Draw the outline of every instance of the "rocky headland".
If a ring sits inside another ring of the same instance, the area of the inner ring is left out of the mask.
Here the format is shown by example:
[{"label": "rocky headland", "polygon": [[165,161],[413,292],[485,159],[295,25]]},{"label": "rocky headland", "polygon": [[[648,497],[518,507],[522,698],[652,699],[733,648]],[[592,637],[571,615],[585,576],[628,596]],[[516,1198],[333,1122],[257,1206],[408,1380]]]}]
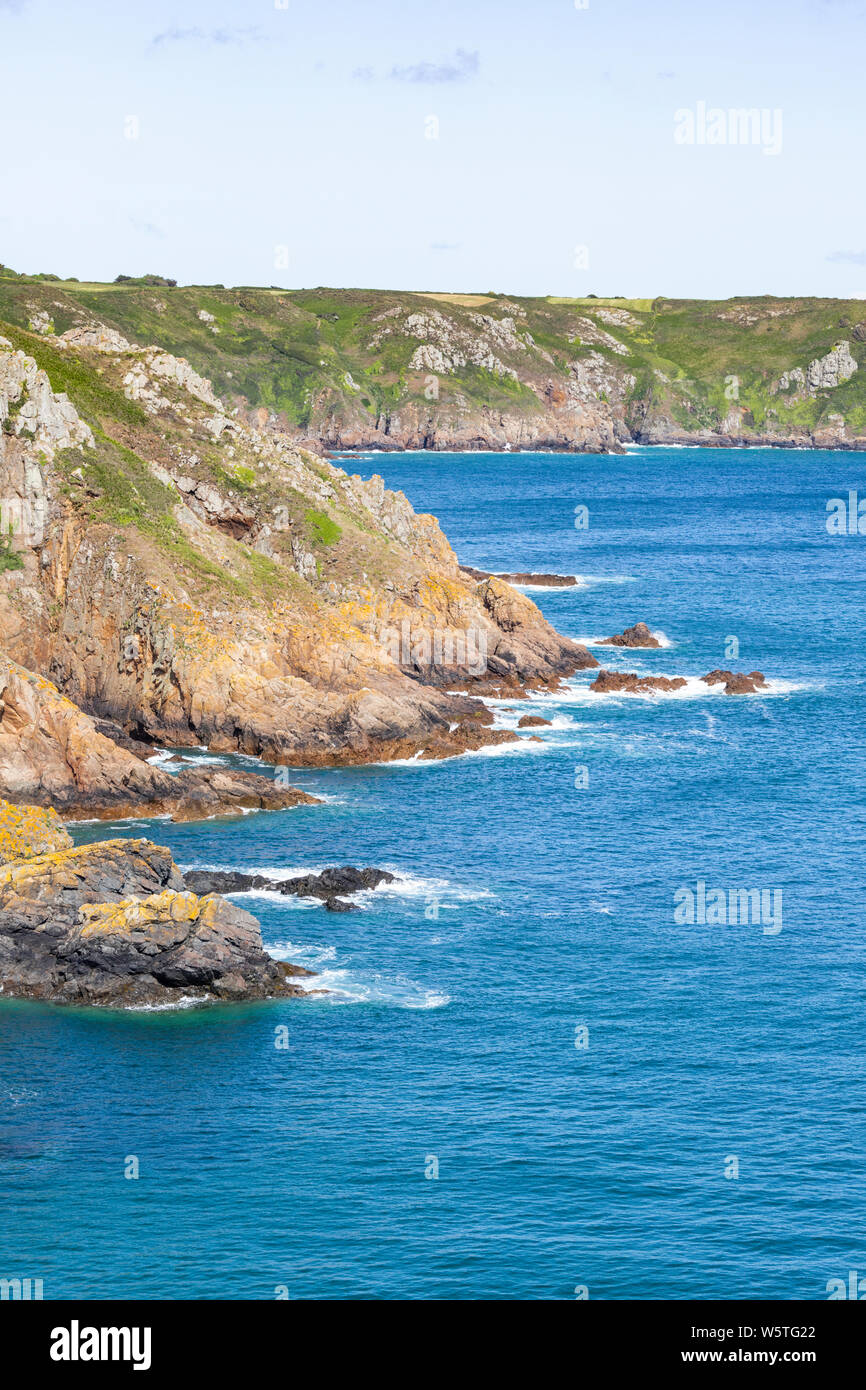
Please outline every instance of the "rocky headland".
[{"label": "rocky headland", "polygon": [[28,349],[0,337],[0,499],[11,530],[0,556],[0,793],[16,801],[57,805],[68,814],[197,816],[244,808],[289,806],[306,799],[292,789],[249,774],[150,766],[141,753],[165,745],[254,754],[269,763],[318,766],[419,756],[444,758],[516,736],[490,727],[493,719],[477,697],[492,689],[548,687],[593,661],[585,649],[556,633],[529,598],[494,576],[477,580],[462,569],[433,517],[416,514],[405,497],[295,446],[268,422],[252,425],[185,361],[157,347],[141,349],[102,324],[62,334],[8,331]]},{"label": "rocky headland", "polygon": [[16,808],[0,801],[0,992],[4,997],[117,1007],[172,1005],[179,1002],[260,999],[304,994],[293,980],[312,972],[272,959],[263,948],[259,924],[249,913],[213,893],[199,895],[188,889],[168,850],[143,839],[112,840],[75,848],[55,813],[37,808]]}]

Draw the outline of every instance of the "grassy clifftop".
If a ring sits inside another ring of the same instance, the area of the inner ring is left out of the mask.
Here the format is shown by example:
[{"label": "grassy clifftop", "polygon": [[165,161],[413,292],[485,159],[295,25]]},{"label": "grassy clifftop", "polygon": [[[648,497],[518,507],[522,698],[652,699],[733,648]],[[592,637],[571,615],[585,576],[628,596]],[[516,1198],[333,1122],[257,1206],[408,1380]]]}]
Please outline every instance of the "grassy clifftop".
[{"label": "grassy clifftop", "polygon": [[[92,284],[22,276],[0,271],[0,318],[22,329],[56,335],[97,322],[139,345],[158,343],[209,377],[220,396],[245,411],[262,412],[298,438],[317,437],[329,444],[449,447],[449,443],[497,446],[499,422],[525,422],[530,433],[514,442],[562,447],[607,447],[603,424],[610,424],[610,439],[719,436],[801,442],[823,429],[831,442],[853,443],[866,432],[866,304],[858,300],[750,298],[725,301],[525,298],[495,294],[459,295],[334,289],[286,290],[142,283]],[[843,343],[852,371],[808,371]]]}]

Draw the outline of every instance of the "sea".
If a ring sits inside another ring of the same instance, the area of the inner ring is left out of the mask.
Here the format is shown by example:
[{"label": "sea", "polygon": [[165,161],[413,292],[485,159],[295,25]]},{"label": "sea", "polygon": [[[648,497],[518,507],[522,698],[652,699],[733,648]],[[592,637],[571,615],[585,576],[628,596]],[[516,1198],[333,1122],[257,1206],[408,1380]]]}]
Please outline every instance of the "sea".
[{"label": "sea", "polygon": [[[258,917],[269,952],[315,971],[303,1000],[124,1012],[0,1001],[0,1276],[43,1279],[44,1299],[817,1300],[866,1264],[866,889],[864,870],[866,535],[830,532],[827,521],[864,481],[865,456],[843,452],[632,447],[623,455],[401,453],[355,457],[346,466],[404,491],[417,510],[436,514],[462,562],[487,570],[574,574],[574,586],[526,590],[547,619],[616,670],[687,677],[687,686],[667,695],[596,695],[582,671],[557,693],[492,703],[501,728],[532,712],[551,721],[508,743],[450,760],[295,772],[293,783],[323,798],[322,804],[190,825],[161,821],[75,826],[76,841],[145,834],[170,847],[182,868],[219,867],[286,877],[340,863],[391,869],[398,881],[357,897],[358,912],[333,915],[317,903],[263,892],[234,899]],[[755,695],[728,696],[698,678],[717,667],[765,673],[769,686]],[[644,620],[662,646],[626,651],[593,644]],[[187,755],[251,768],[254,760]]]}]

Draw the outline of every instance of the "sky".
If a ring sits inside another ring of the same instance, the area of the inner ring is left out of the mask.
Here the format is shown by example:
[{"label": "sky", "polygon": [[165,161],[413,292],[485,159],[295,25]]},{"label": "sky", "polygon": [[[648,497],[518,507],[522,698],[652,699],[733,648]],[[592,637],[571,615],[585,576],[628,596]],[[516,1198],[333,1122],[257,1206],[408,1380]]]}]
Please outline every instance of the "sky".
[{"label": "sky", "polygon": [[[866,0],[523,0],[147,0],[0,0],[0,261],[18,270],[97,280],[153,272],[187,283],[356,287],[572,295],[727,297],[754,294],[866,296],[866,100],[863,81]],[[758,113],[740,124],[736,111]]]}]

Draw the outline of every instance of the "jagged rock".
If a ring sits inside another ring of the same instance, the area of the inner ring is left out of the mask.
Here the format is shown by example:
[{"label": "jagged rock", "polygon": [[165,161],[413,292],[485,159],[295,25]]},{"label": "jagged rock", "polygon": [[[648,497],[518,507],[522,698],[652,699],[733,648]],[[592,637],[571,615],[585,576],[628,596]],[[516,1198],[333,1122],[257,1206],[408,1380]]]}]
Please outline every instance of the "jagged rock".
[{"label": "jagged rock", "polygon": [[687,681],[681,677],[647,676],[641,677],[634,673],[616,672],[602,668],[589,688],[599,693],[645,693],[655,691],[670,692],[683,688],[687,685]]},{"label": "jagged rock", "polygon": [[812,360],[807,370],[807,383],[810,391],[814,392],[824,389],[833,389],[847,380],[858,370],[858,364],[851,354],[849,342],[845,341],[838,344],[822,358]]},{"label": "jagged rock", "polygon": [[708,685],[723,684],[727,695],[755,693],[769,684],[762,673],[756,670],[746,674],[717,669],[700,678]]},{"label": "jagged rock", "polygon": [[551,721],[540,716],[534,715],[524,715],[518,721],[517,728],[528,728],[535,727],[550,726]]},{"label": "jagged rock", "polygon": [[81,418],[66,394],[53,392],[47,373],[39,368],[35,360],[22,352],[0,348],[0,468],[2,468],[7,434],[25,438],[51,458],[58,449],[94,445],[92,430]]},{"label": "jagged rock", "polygon": [[100,323],[93,323],[74,327],[61,334],[57,344],[66,347],[93,349],[102,353],[118,354],[136,350],[136,346],[123,337],[118,331]]},{"label": "jagged rock", "polygon": [[169,851],[146,841],[114,840],[13,862],[0,867],[0,993],[13,997],[116,1006],[174,1003],[182,996],[206,999],[253,999],[301,993],[289,977],[312,972],[274,961],[263,949],[258,922],[250,914],[216,896],[199,897],[186,889]]},{"label": "jagged rock", "polygon": [[[848,340],[835,345],[825,356],[813,359],[805,370],[798,367],[784,372],[773,388],[774,392],[790,392],[793,387],[795,397],[815,396],[819,390],[834,389],[848,380],[858,369],[858,365],[851,353]],[[856,329],[851,335],[856,339]]]},{"label": "jagged rock", "polygon": [[600,645],[610,645],[618,647],[635,648],[658,648],[662,645],[653,635],[648,626],[642,621],[630,627],[625,628],[622,633],[602,640]]},{"label": "jagged rock", "polygon": [[288,896],[310,896],[325,899],[377,888],[382,883],[396,882],[396,876],[386,871],[368,867],[361,870],[350,866],[326,869],[318,874],[309,874],[286,880],[275,879],[262,875],[220,870],[189,870],[185,875],[185,885],[197,893],[234,893],[261,890],[273,891]]}]

